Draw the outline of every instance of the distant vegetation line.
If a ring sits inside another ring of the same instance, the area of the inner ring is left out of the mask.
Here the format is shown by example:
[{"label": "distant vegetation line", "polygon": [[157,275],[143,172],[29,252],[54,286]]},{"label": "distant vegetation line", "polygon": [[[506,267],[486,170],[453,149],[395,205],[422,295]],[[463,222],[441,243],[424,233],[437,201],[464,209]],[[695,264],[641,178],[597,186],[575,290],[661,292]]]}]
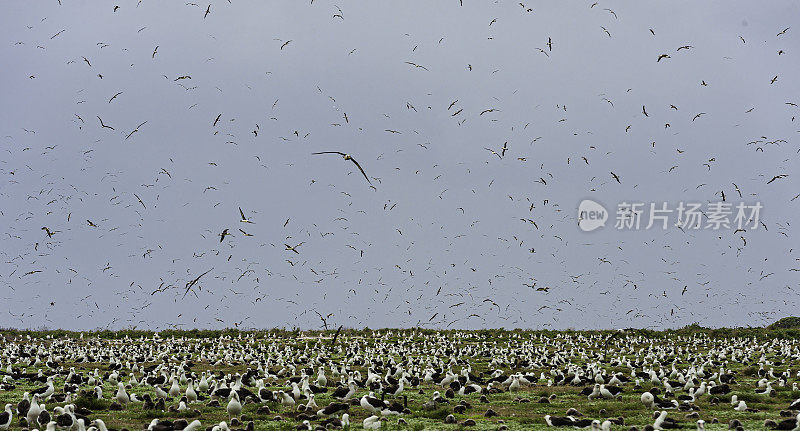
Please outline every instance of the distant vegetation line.
[{"label": "distant vegetation line", "polygon": [[[171,329],[156,331],[133,329],[112,330],[100,329],[85,331],[73,331],[58,329],[41,328],[33,330],[28,329],[0,328],[0,336],[7,338],[19,336],[66,338],[93,337],[108,339],[151,337],[157,334],[163,338],[205,338],[234,337],[247,334],[254,334],[260,338],[268,337],[277,338],[302,337],[333,337],[336,330],[306,330],[281,328],[267,329],[243,329],[229,328],[216,330],[198,329],[183,330]],[[694,323],[679,329],[659,330],[628,328],[623,331],[637,331],[649,336],[683,336],[697,334],[705,334],[712,337],[748,337],[788,339],[793,338],[800,338],[800,317],[786,317],[766,327],[712,328],[706,328]],[[505,338],[514,334],[527,334],[532,335],[560,333],[564,334],[609,335],[619,332],[618,330],[552,330],[506,329],[501,328],[474,330],[464,330],[456,329],[442,330],[418,328],[400,329],[341,328],[340,336],[352,337],[369,335],[375,332],[384,333],[390,331],[400,335],[463,332],[483,333],[488,338]]]}]

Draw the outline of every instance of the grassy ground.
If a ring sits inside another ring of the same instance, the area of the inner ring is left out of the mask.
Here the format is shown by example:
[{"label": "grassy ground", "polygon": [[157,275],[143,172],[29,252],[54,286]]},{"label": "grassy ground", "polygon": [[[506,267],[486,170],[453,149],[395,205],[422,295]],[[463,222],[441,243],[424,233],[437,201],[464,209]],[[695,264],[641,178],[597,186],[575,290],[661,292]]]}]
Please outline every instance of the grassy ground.
[{"label": "grassy ground", "polygon": [[[427,384],[405,390],[412,414],[402,416],[409,425],[397,426],[398,416],[390,416],[384,429],[448,429],[465,428],[459,424],[473,418],[478,424],[468,429],[496,429],[504,424],[511,430],[547,429],[543,417],[547,414],[561,416],[572,406],[589,418],[601,420],[621,416],[625,417],[625,426],[614,425],[613,429],[627,429],[632,425],[642,426],[653,423],[652,412],[640,403],[641,390],[634,390],[631,384],[625,385],[622,400],[590,401],[578,392],[584,387],[564,386],[547,386],[545,380],[519,391],[487,395],[489,404],[480,402],[480,394],[457,396],[434,411],[423,411],[422,404],[430,400],[434,390],[445,391],[439,386]],[[718,404],[712,403],[712,396],[707,395],[697,402],[700,418],[706,420],[708,430],[728,429],[728,420],[739,419],[746,429],[763,429],[764,419],[780,420],[779,412],[800,396],[800,392],[790,390],[795,378],[790,378],[786,388],[775,385],[776,393],[772,396],[757,395],[754,389],[759,378],[757,362],[762,351],[756,350],[749,363],[731,362],[725,366],[737,373],[738,383],[731,394],[719,396]],[[189,408],[199,410],[199,414],[144,411],[140,403],[131,403],[125,411],[109,411],[110,400],[117,387],[107,382],[103,388],[106,400],[81,399],[79,403],[95,411],[94,418],[102,419],[109,428],[139,430],[153,419],[198,418],[206,427],[228,419],[224,407],[228,400],[220,400],[223,407],[207,407],[204,402],[192,403]],[[681,356],[675,366],[682,369],[688,366],[686,357],[703,357],[711,347],[727,345],[737,340],[726,337],[710,337],[705,334],[697,334],[691,337],[663,334],[653,334],[665,345],[683,346],[690,354]],[[284,409],[277,403],[266,403],[273,412],[259,415],[256,411],[260,404],[245,404],[242,415],[244,421],[253,420],[257,430],[295,429],[297,411]],[[509,338],[519,334],[500,332],[468,340],[463,340],[449,347],[463,347],[471,344],[485,346],[496,343],[513,347],[531,336],[522,332],[522,338]],[[0,391],[0,406],[9,403],[16,405],[24,392],[42,386],[42,383],[30,383],[20,380],[13,390]],[[268,338],[257,340],[265,345],[276,343],[300,348],[316,341],[315,337],[302,339],[294,335],[278,336],[268,334]],[[213,367],[194,358],[196,364],[191,371],[198,373],[208,369],[230,373],[244,373],[248,364],[229,364]],[[795,374],[799,365],[767,349],[765,360],[782,363],[773,367],[776,375],[790,367]],[[626,349],[623,353],[632,359],[631,351],[649,346],[649,342],[634,346],[621,339],[609,343],[610,353],[605,358],[612,358],[615,351]],[[65,369],[73,367],[82,374],[98,368],[103,375],[108,369],[107,363],[62,363]],[[489,367],[491,357],[468,357],[475,374],[493,372],[497,367]],[[219,342],[237,349],[237,339],[227,340],[200,338],[186,340],[181,344],[213,346]],[[444,419],[462,399],[472,406],[463,414],[455,414],[458,424],[452,425],[444,424]],[[361,429],[361,421],[369,415],[358,405],[350,409],[352,429]],[[733,393],[759,412],[737,412],[728,402]],[[517,368],[501,367],[506,373],[521,372],[538,375],[542,372],[549,378],[549,368]],[[684,419],[686,413],[671,409],[670,417],[681,420],[687,428],[694,429],[695,419]],[[346,344],[356,341],[374,343],[373,339],[354,334],[341,337],[339,342]],[[129,390],[141,398],[144,393],[154,394],[151,387],[137,386]],[[333,400],[328,394],[318,394],[315,399],[321,408]],[[109,340],[102,343],[112,346],[151,341]],[[628,367],[613,368],[601,363],[606,372],[619,372],[630,375]],[[408,341],[410,333],[398,333],[391,342]],[[484,413],[490,408],[498,413],[498,417],[484,418]],[[56,379],[56,393],[63,391],[63,378]],[[10,429],[17,430],[22,428],[16,416]],[[557,396],[548,403],[540,403],[540,397]],[[740,343],[755,345],[758,341],[738,339]],[[605,335],[588,333],[589,337],[599,340]],[[586,342],[586,348],[602,343]],[[272,420],[278,414],[287,421]],[[427,338],[419,336],[415,341],[421,343]],[[52,413],[53,404],[44,402]],[[358,390],[357,398],[368,391]],[[454,366],[453,371],[458,372],[462,366]],[[716,417],[720,424],[710,424]],[[176,399],[166,405],[177,405]],[[343,358],[334,356],[335,363]],[[85,338],[74,343],[86,343]],[[29,373],[38,367],[28,367]],[[652,387],[648,381],[644,388]],[[274,390],[287,388],[275,386]]]}]

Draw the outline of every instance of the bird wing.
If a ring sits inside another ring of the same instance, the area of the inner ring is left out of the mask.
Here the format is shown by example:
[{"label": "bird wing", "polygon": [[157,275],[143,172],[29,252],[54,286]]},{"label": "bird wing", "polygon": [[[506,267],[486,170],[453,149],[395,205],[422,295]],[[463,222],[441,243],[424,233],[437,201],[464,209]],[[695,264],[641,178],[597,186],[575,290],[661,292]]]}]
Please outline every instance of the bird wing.
[{"label": "bird wing", "polygon": [[351,157],[350,159],[358,168],[361,172],[364,177],[368,182],[370,185],[371,183],[371,182],[363,169],[357,161]]},{"label": "bird wing", "polygon": [[346,154],[338,151],[324,151],[322,152],[318,152],[312,153],[312,155],[327,154],[338,154],[344,156]]}]

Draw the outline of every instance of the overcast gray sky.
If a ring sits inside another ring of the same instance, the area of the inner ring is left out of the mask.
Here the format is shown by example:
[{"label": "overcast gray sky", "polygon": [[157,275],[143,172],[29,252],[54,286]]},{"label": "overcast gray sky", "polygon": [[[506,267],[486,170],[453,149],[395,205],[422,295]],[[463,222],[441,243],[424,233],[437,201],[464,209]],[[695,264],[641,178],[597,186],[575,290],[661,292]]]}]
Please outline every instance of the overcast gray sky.
[{"label": "overcast gray sky", "polygon": [[[4,1],[0,6],[0,113],[0,326],[68,328],[319,327],[347,327],[586,328],[761,325],[794,313],[798,306],[800,255],[796,249],[798,150],[800,9],[798,2],[557,2],[541,3],[454,1],[428,2],[218,1],[197,3],[120,0],[116,2],[44,1]],[[758,229],[617,231],[613,226],[618,202],[718,203],[724,191],[727,203],[762,203]],[[611,213],[608,225],[590,233],[578,229],[577,208],[583,198],[601,202]],[[352,155],[367,172],[373,189],[353,164],[336,155],[310,155],[318,151],[341,151]],[[240,223],[239,206],[253,223]],[[187,290],[187,282],[210,270]]]}]

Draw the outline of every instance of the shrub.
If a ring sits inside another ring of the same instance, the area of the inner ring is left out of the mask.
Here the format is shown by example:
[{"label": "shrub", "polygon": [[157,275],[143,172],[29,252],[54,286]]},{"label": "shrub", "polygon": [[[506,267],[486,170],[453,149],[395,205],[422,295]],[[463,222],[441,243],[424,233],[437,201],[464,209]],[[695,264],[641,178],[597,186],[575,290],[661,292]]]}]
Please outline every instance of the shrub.
[{"label": "shrub", "polygon": [[783,318],[772,324],[767,327],[770,329],[783,329],[796,328],[800,328],[800,317],[792,316]]}]

